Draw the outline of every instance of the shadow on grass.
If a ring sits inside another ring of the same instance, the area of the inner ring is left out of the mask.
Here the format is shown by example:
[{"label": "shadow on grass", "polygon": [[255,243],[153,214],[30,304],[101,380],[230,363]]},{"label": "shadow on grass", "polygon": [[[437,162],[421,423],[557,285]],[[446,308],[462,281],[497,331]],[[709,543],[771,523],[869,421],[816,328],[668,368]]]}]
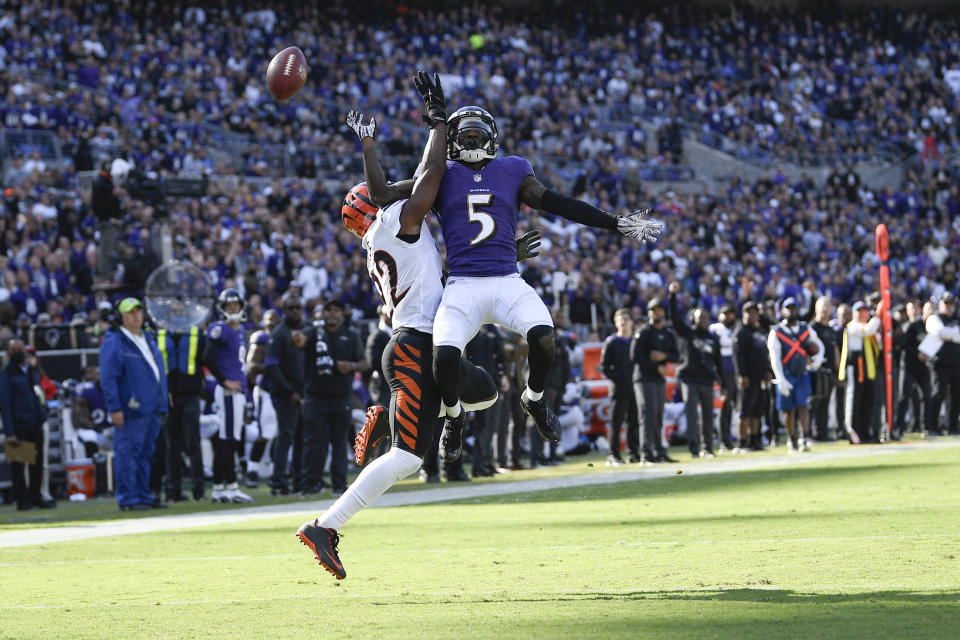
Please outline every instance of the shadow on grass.
[{"label": "shadow on grass", "polygon": [[905,480],[920,471],[938,473],[946,477],[957,473],[958,466],[949,464],[908,463],[894,465],[803,467],[771,468],[767,469],[698,475],[681,475],[620,482],[611,474],[611,483],[570,487],[536,492],[522,492],[450,501],[457,504],[512,502],[511,496],[524,496],[516,502],[554,502],[575,499],[620,499],[636,497],[639,490],[646,497],[654,498],[660,495],[678,495],[710,492],[751,491],[759,485],[766,489],[776,490],[787,484],[791,490],[797,489],[797,482],[820,482],[835,477],[838,483],[857,477],[865,486],[873,482],[868,476],[882,474],[883,481],[890,481],[893,474],[903,473]]}]

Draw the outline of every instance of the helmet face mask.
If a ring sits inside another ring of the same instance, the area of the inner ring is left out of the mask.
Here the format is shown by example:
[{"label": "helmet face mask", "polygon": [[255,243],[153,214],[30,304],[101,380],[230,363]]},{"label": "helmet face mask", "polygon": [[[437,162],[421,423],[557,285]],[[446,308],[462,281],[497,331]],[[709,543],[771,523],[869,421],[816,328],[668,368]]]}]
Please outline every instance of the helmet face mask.
[{"label": "helmet face mask", "polygon": [[362,182],[352,188],[344,199],[341,211],[342,222],[345,228],[359,238],[363,238],[376,219],[378,208],[371,201],[366,183]]},{"label": "helmet face mask", "polygon": [[495,158],[499,147],[497,126],[491,115],[484,109],[474,106],[460,108],[448,118],[448,158],[451,160],[469,163]]},{"label": "helmet face mask", "polygon": [[[226,289],[219,295],[217,303],[217,308],[220,314],[227,323],[234,323],[238,324],[244,322],[247,318],[245,310],[245,302],[237,289]],[[240,305],[239,311],[235,313],[228,313],[226,307],[232,303],[236,303]]]}]

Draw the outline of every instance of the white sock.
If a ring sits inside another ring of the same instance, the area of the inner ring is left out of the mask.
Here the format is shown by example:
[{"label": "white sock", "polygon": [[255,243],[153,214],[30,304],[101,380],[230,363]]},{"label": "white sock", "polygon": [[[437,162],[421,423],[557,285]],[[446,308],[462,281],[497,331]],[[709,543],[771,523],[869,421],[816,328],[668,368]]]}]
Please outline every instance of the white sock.
[{"label": "white sock", "polygon": [[359,511],[367,506],[400,480],[419,470],[423,460],[411,453],[395,447],[365,467],[358,477],[343,495],[317,520],[318,526],[330,528],[339,531],[344,524]]},{"label": "white sock", "polygon": [[539,401],[543,395],[543,391],[537,392],[532,391],[527,385],[524,392],[528,400],[535,401]]},{"label": "white sock", "polygon": [[455,418],[461,414],[462,408],[459,399],[454,406],[447,406],[444,402],[443,408],[446,415],[452,418]]}]

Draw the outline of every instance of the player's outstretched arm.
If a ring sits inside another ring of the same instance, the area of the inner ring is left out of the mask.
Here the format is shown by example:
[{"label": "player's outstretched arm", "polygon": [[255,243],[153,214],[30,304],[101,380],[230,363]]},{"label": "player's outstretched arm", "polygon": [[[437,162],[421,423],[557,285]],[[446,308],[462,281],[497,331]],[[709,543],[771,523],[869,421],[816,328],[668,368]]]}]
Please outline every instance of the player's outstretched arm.
[{"label": "player's outstretched arm", "polygon": [[421,171],[417,178],[409,199],[404,203],[400,216],[402,234],[418,234],[424,218],[435,202],[441,181],[446,169],[446,125],[445,100],[439,76],[435,74],[432,80],[425,71],[419,71],[414,79],[414,83],[424,102],[426,110],[424,122],[431,128],[421,162]]},{"label": "player's outstretched arm", "polygon": [[372,116],[368,123],[363,123],[363,114],[353,110],[346,115],[346,124],[357,136],[360,140],[362,149],[365,179],[372,203],[380,209],[399,199],[407,198],[411,195],[414,183],[412,179],[403,180],[395,183],[388,183],[380,164],[374,140],[377,126],[376,120]]},{"label": "player's outstretched arm", "polygon": [[643,244],[657,242],[662,231],[662,225],[658,222],[649,219],[650,209],[637,210],[626,216],[620,216],[600,209],[588,203],[566,196],[547,188],[531,175],[527,175],[521,183],[517,198],[523,203],[533,208],[557,215],[582,225],[616,231]]}]

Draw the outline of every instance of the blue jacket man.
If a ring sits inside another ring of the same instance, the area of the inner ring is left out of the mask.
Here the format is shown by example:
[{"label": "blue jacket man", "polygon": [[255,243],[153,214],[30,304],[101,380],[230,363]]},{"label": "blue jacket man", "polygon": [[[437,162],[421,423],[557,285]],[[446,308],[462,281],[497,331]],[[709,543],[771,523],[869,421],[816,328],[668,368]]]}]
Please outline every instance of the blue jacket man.
[{"label": "blue jacket man", "polygon": [[117,480],[116,495],[121,510],[139,510],[161,505],[155,504],[149,485],[151,462],[163,417],[168,411],[168,393],[163,356],[152,337],[142,331],[143,313],[141,302],[134,298],[126,298],[117,305],[123,320],[120,328],[108,332],[100,349],[101,384],[106,405],[114,426],[115,467]]},{"label": "blue jacket man", "polygon": [[18,509],[24,510],[36,507],[48,508],[56,504],[44,500],[40,493],[42,467],[44,456],[42,426],[46,416],[46,410],[38,395],[40,382],[37,372],[26,364],[26,351],[22,341],[13,338],[8,345],[9,364],[0,374],[0,411],[7,443],[16,446],[21,441],[34,443],[36,450],[36,463],[27,465],[29,473],[29,488],[25,481],[23,462],[11,462],[11,472]]}]

